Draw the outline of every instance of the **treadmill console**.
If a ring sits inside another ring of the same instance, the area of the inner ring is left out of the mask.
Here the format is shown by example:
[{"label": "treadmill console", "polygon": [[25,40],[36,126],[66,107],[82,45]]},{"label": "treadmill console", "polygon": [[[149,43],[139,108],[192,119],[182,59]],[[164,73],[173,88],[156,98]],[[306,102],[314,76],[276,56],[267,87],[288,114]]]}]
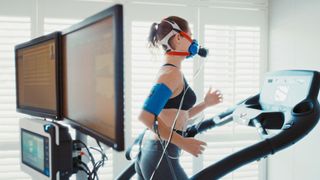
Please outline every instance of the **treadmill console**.
[{"label": "treadmill console", "polygon": [[252,126],[257,126],[256,123],[260,123],[263,128],[268,129],[283,129],[290,128],[293,123],[293,117],[306,113],[311,112],[313,104],[310,100],[317,96],[319,89],[316,89],[319,77],[319,73],[315,71],[297,70],[287,70],[285,71],[267,72],[260,94],[248,99],[233,112],[233,117],[235,121],[241,124]]},{"label": "treadmill console", "polygon": [[268,73],[264,81],[263,87],[260,94],[260,100],[259,100],[262,110],[271,111],[280,111],[284,113],[286,119],[290,119],[291,113],[292,108],[299,103],[304,100],[308,98],[308,95],[310,91],[312,81],[314,77],[314,73],[307,71],[282,71],[278,72]]}]

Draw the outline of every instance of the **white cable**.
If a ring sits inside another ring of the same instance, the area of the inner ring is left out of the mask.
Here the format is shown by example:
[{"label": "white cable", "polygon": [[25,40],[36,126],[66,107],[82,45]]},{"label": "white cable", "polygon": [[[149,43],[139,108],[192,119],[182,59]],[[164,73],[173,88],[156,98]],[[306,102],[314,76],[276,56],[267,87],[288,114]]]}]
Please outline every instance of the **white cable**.
[{"label": "white cable", "polygon": [[[180,102],[179,109],[174,120],[174,124],[171,127],[170,138],[172,133],[173,133],[173,129],[174,129],[178,116],[178,115],[180,112],[182,105],[183,100],[184,102],[184,98],[186,91],[191,87],[188,85],[184,92],[183,96]],[[193,75],[193,79],[196,79],[198,77],[199,73],[203,66],[204,62],[202,58],[200,60],[201,63],[200,66],[197,70],[194,76]],[[172,159],[177,159],[182,155],[180,154],[175,157],[173,157],[168,154],[168,156]],[[168,143],[172,142],[171,141],[171,140],[172,139],[168,140]],[[204,119],[203,117],[202,120],[201,119],[200,124]],[[161,142],[162,148],[163,146]],[[166,150],[165,148],[164,150]]]},{"label": "white cable", "polygon": [[[165,154],[169,144],[170,144],[175,125],[179,115],[185,95],[187,91],[190,87],[189,84],[186,89],[184,87],[184,93],[180,102],[179,108],[176,115],[173,123],[171,127],[169,138],[164,148],[160,159],[157,164],[157,165],[150,178],[150,180],[152,180],[153,177],[161,162],[163,158],[164,154]],[[200,66],[197,71],[193,77],[194,80],[197,76],[198,76],[200,71],[204,64],[202,59],[201,57],[201,62]],[[163,149],[163,145],[161,139],[159,139],[160,143]],[[181,156],[179,155],[173,159],[177,159]]]},{"label": "white cable", "polygon": [[[183,100],[187,90],[190,86],[189,86],[185,89],[184,87],[184,91],[185,90],[181,101],[180,102],[179,108],[177,113],[175,117],[173,125],[171,127],[169,138],[167,143],[166,144],[159,161],[158,161],[157,165],[152,174],[150,178],[150,180],[152,180],[154,175],[160,164],[164,156],[164,154],[165,154],[169,144],[171,140],[175,125],[178,118],[178,116],[180,112],[182,105]],[[158,140],[160,141],[162,147],[163,149],[163,147],[161,139]]]}]

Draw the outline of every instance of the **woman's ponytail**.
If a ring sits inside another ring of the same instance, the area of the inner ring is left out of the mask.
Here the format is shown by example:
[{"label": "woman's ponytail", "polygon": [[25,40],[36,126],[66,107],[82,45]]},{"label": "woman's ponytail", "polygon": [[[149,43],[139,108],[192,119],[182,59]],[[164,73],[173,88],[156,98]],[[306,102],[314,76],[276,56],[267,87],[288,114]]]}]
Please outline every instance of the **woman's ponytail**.
[{"label": "woman's ponytail", "polygon": [[148,39],[149,45],[149,47],[158,47],[157,41],[158,43],[157,34],[157,28],[158,24],[157,23],[153,23],[151,26],[149,35]]},{"label": "woman's ponytail", "polygon": [[[149,47],[151,48],[155,47],[157,48],[162,44],[159,44],[159,41],[163,39],[172,29],[172,26],[166,22],[165,21],[161,21],[158,25],[158,23],[153,23],[151,26],[149,35],[148,39]],[[174,22],[179,26],[181,30],[187,33],[189,30],[189,26],[187,21],[186,20],[176,16],[170,16],[164,19],[168,21]],[[163,46],[163,49],[166,50],[166,47]]]}]

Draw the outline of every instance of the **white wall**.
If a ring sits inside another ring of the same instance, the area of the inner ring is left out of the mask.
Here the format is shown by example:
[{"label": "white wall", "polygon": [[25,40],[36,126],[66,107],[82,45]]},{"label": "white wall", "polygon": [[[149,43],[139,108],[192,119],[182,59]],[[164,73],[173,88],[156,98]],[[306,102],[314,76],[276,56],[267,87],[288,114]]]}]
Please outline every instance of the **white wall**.
[{"label": "white wall", "polygon": [[[269,71],[284,69],[310,69],[320,71],[320,0],[270,0],[269,3]],[[301,141],[293,146],[275,155],[269,157],[268,162],[268,180],[277,180],[281,179],[286,180],[315,180],[319,179],[320,171],[320,125],[317,125],[314,130]]]}]

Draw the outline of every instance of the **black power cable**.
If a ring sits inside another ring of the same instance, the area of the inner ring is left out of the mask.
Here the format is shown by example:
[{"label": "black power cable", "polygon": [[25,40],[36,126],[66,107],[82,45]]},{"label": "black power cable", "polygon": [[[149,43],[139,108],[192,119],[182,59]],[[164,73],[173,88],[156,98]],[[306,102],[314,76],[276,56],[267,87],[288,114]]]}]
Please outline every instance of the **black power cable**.
[{"label": "black power cable", "polygon": [[[88,153],[92,166],[92,170],[90,170],[88,166],[79,158],[77,160],[76,164],[76,168],[81,171],[83,171],[87,174],[88,178],[88,180],[99,180],[98,174],[98,170],[102,167],[104,166],[106,160],[108,160],[108,158],[104,152],[104,151],[99,141],[96,140],[97,144],[99,147],[99,149],[94,147],[89,147],[83,142],[79,140],[76,140],[72,143],[76,144],[80,144],[85,148]],[[96,162],[92,154],[91,150],[94,150],[100,153],[101,157],[101,159],[100,160]]]}]

